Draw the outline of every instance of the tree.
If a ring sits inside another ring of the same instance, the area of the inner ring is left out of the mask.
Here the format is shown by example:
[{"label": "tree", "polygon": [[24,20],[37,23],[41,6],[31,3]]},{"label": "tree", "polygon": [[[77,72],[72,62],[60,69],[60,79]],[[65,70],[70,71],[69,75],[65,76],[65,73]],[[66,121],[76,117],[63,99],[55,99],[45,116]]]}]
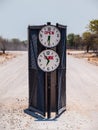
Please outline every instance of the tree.
[{"label": "tree", "polygon": [[91,41],[92,43],[91,37],[91,33],[89,32],[84,32],[82,35],[83,41],[86,46],[87,53],[88,53],[91,46]]},{"label": "tree", "polygon": [[68,46],[72,48],[74,47],[74,33],[70,33],[70,35],[69,33],[67,39],[68,41]]},{"label": "tree", "polygon": [[4,54],[5,54],[6,48],[7,40],[2,38],[1,36],[0,39],[0,48],[3,53]]},{"label": "tree", "polygon": [[85,42],[87,52],[89,52],[90,48],[91,49],[94,51],[98,51],[98,34],[92,34],[89,32],[84,32],[82,36],[83,40],[84,44]]},{"label": "tree", "polygon": [[98,54],[98,34],[93,34],[93,50],[97,52],[97,56]]},{"label": "tree", "polygon": [[11,38],[11,42],[13,45],[14,50],[19,50],[20,49],[21,41],[19,39],[15,38],[13,38],[12,40]]},{"label": "tree", "polygon": [[77,48],[81,46],[81,39],[80,35],[74,35],[74,41],[75,49],[79,49]]},{"label": "tree", "polygon": [[88,29],[93,33],[94,33],[98,34],[98,20],[96,18],[95,20],[91,20],[88,26]]}]

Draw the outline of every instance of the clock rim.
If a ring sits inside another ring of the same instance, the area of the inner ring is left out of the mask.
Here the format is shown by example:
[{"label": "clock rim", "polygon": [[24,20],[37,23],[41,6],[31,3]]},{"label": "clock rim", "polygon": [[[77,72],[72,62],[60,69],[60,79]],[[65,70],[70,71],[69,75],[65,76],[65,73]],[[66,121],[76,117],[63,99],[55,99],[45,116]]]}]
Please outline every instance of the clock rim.
[{"label": "clock rim", "polygon": [[[53,72],[54,71],[59,67],[60,63],[60,58],[57,52],[52,49],[47,49],[42,51],[41,51],[38,56],[37,59],[37,64],[41,71],[42,70],[44,72]],[[38,64],[38,58],[40,54],[44,51],[48,51],[46,50],[51,50],[55,52],[58,56],[59,60],[59,64],[58,64],[57,68],[54,69],[50,71],[47,71],[40,68]]]},{"label": "clock rim", "polygon": [[[45,47],[50,48],[56,47],[60,42],[61,40],[61,33],[59,29],[59,28],[54,25],[44,25],[40,30],[38,36],[39,41],[41,44],[42,45]],[[46,26],[51,26],[56,28],[59,32],[60,33],[60,37],[59,41],[56,45],[52,46],[47,46],[43,45],[41,41],[40,40],[39,36],[41,31],[44,27],[48,27]]]}]

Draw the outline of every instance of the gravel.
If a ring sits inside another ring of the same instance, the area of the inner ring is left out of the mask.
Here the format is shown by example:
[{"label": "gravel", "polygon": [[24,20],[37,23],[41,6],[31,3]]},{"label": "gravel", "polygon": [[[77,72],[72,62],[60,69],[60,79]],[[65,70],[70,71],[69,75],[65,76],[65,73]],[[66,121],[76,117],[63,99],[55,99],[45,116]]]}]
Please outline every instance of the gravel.
[{"label": "gravel", "polygon": [[75,58],[71,56],[67,56],[67,111],[66,111],[59,117],[55,119],[55,118],[48,120],[47,119],[35,118],[23,112],[28,106],[28,60],[27,52],[17,52],[21,54],[22,55],[15,56],[17,57],[7,62],[0,66],[0,130],[98,130],[98,75],[98,67],[87,63],[87,61],[80,59]]}]

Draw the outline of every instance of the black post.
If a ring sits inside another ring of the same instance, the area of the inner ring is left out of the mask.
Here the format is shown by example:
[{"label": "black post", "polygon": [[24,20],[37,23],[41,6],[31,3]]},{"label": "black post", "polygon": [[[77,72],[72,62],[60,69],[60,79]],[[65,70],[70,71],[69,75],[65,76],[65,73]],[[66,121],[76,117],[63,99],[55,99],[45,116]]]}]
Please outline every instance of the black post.
[{"label": "black post", "polygon": [[[47,118],[50,118],[51,116],[51,110],[50,112],[51,106],[51,72],[48,72],[47,75]],[[47,25],[51,25],[51,22],[47,22]]]},{"label": "black post", "polygon": [[58,115],[58,68],[56,71],[56,115]]},{"label": "black post", "polygon": [[50,112],[52,111],[50,111],[51,105],[51,73],[49,71],[47,74],[47,118],[50,118],[51,116]]},{"label": "black post", "polygon": [[[56,117],[58,114],[58,68],[56,71]],[[56,45],[56,52],[58,52],[58,47]],[[56,23],[56,27],[58,28],[58,23]]]}]

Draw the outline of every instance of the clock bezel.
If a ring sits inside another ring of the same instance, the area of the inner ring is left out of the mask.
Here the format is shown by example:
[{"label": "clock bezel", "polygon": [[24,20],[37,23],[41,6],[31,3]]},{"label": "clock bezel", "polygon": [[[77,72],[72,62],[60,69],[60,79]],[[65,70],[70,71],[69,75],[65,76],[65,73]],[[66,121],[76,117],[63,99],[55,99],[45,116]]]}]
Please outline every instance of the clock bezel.
[{"label": "clock bezel", "polygon": [[[37,64],[40,69],[44,72],[53,72],[54,71],[59,67],[60,63],[60,58],[57,52],[52,49],[48,49],[41,51],[38,56],[37,59]],[[45,70],[40,67],[38,63],[38,59],[39,55],[45,51],[49,51],[47,50],[55,52],[57,55],[59,59],[59,63],[57,67],[50,71]]]},{"label": "clock bezel", "polygon": [[[61,33],[59,29],[59,28],[54,25],[47,25],[43,26],[39,32],[39,33],[38,37],[41,44],[42,45],[47,48],[51,48],[55,47],[60,43],[61,39]],[[45,45],[44,45],[42,41],[40,39],[40,32],[46,27],[50,27],[48,26],[56,28],[56,31],[57,29],[60,35],[59,41],[55,44],[54,42],[55,45],[49,45],[51,46]]]}]

